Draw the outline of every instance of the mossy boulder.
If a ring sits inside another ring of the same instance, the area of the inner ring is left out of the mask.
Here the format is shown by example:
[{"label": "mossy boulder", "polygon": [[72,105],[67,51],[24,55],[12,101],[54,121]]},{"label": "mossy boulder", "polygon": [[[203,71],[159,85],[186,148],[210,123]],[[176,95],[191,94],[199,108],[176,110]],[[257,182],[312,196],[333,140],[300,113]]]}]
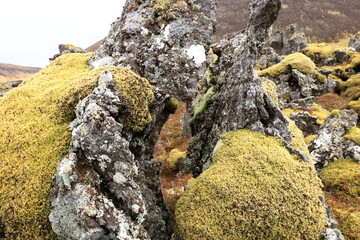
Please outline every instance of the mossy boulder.
[{"label": "mossy boulder", "polygon": [[[56,166],[60,158],[66,154],[69,146],[71,135],[67,128],[73,118],[73,111],[78,101],[88,95],[97,84],[98,78],[103,69],[90,70],[87,66],[87,59],[91,54],[76,54],[63,55],[53,61],[45,68],[17,88],[7,93],[0,100],[0,133],[0,217],[6,239],[55,239],[48,219],[49,211],[48,207],[49,195]],[[133,131],[141,131],[145,125],[151,121],[151,117],[148,107],[154,97],[151,88],[147,80],[139,77],[128,69],[109,67],[115,79],[117,88],[122,94],[123,113],[118,120]]]},{"label": "mossy boulder", "polygon": [[326,82],[327,81],[326,76],[325,76],[317,71],[314,62],[308,57],[301,53],[294,53],[289,55],[283,60],[279,63],[264,70],[258,72],[259,77],[260,76],[266,76],[268,75],[272,77],[278,77],[282,74],[287,74],[291,69],[295,69],[302,73],[311,75],[318,81],[322,83]]},{"label": "mossy boulder", "polygon": [[293,156],[285,149],[277,138],[271,137],[266,137],[259,133],[246,130],[240,130],[222,135],[213,155],[213,164],[197,178],[190,181],[188,188],[177,203],[176,214],[177,232],[181,239],[189,240],[222,239],[319,239],[321,232],[328,223],[326,219],[324,209],[319,199],[321,194],[320,181],[317,177],[313,167],[309,164],[302,161],[294,160]]}]

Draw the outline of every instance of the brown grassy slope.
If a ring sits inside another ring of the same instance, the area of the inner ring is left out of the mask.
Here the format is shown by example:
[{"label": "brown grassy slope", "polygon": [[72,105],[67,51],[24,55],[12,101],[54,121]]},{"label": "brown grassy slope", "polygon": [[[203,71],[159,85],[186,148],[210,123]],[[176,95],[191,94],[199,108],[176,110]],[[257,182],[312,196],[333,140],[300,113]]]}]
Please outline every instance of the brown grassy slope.
[{"label": "brown grassy slope", "polygon": [[100,46],[103,40],[101,40],[97,42],[85,49],[87,52],[94,52],[99,49]]},{"label": "brown grassy slope", "polygon": [[40,70],[40,68],[31,67],[27,67],[15,65],[7,64],[0,63],[0,83],[3,82],[13,81],[20,80],[25,80],[29,78]]},{"label": "brown grassy slope", "polygon": [[[283,28],[288,25],[294,23],[298,25],[299,30],[305,32],[306,36],[313,38],[324,40],[328,40],[343,32],[355,33],[360,30],[360,21],[358,21],[360,14],[360,0],[304,0],[300,1],[296,0],[283,0],[282,9],[277,21],[275,23],[275,28]],[[250,0],[218,0],[218,12],[217,16],[218,20],[217,31],[215,35],[215,39],[218,40],[225,34],[240,30],[246,27],[248,12],[247,8]]]}]

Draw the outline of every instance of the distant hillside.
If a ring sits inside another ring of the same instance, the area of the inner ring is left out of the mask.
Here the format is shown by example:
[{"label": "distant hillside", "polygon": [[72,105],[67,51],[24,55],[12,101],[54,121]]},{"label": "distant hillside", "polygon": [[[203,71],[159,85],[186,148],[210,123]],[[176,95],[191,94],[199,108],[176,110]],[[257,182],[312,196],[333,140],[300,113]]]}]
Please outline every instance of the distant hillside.
[{"label": "distant hillside", "polygon": [[32,67],[27,67],[9,64],[0,63],[0,82],[5,82],[21,80],[25,80],[29,78],[40,70],[40,68]]},{"label": "distant hillside", "polygon": [[[304,32],[307,36],[323,40],[329,40],[337,35],[337,34],[346,32],[351,33],[357,33],[360,29],[360,23],[359,19],[360,13],[360,0],[354,0],[283,0],[282,10],[275,24],[275,28],[283,28],[288,25],[293,23],[297,24],[299,30]],[[218,23],[215,38],[217,40],[221,39],[223,35],[229,33],[243,29],[246,27],[248,12],[248,5],[251,0],[218,0],[218,12],[217,17]]]},{"label": "distant hillside", "polygon": [[97,42],[85,49],[87,52],[94,52],[98,49],[99,49],[100,46],[103,40],[101,40]]}]

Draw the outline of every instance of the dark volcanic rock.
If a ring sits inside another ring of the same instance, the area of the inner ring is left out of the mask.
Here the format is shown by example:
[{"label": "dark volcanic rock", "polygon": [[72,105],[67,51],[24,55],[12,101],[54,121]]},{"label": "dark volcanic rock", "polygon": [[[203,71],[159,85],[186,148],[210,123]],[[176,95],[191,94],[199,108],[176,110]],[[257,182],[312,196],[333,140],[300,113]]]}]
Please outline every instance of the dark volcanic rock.
[{"label": "dark volcanic rock", "polygon": [[277,54],[282,55],[287,55],[292,53],[299,52],[307,46],[307,43],[304,37],[304,33],[298,32],[296,30],[296,25],[292,24],[288,26],[282,31],[278,31],[274,33],[269,41],[269,45],[274,49]]},{"label": "dark volcanic rock", "polygon": [[[211,37],[214,31],[216,10],[215,0],[199,0],[194,4],[180,0],[167,6],[160,6],[166,1],[155,3],[151,0],[147,0],[139,2],[135,1],[126,1],[122,17],[113,23],[111,31],[98,50],[90,59],[91,66],[95,68],[100,66],[109,65],[124,67],[130,67],[132,71],[143,77],[147,78],[152,85],[157,87],[162,91],[180,100],[191,103],[195,96],[197,81],[202,78],[205,70],[206,54],[211,43]],[[160,10],[164,8],[169,8],[167,13]]]},{"label": "dark volcanic rock", "polygon": [[214,52],[219,58],[209,66],[208,81],[203,85],[202,94],[197,99],[195,103],[194,116],[192,122],[192,128],[193,136],[188,149],[187,170],[193,172],[196,177],[203,171],[208,168],[211,163],[211,155],[220,135],[226,132],[246,128],[269,135],[277,136],[283,140],[288,146],[291,139],[290,133],[287,127],[288,123],[277,106],[272,102],[267,94],[263,90],[260,79],[253,70],[256,58],[259,51],[259,47],[268,35],[268,29],[276,18],[280,8],[280,1],[254,1],[251,5],[251,12],[247,30],[245,34],[241,34],[219,42],[218,44],[212,46]]},{"label": "dark volcanic rock", "polygon": [[17,80],[19,81],[12,81],[8,82],[0,83],[0,97],[2,97],[6,92],[11,90],[12,89],[19,86],[23,81],[21,80]]},{"label": "dark volcanic rock", "polygon": [[[169,219],[159,186],[158,171],[158,164],[151,162],[149,149],[153,149],[153,143],[148,139],[154,129],[151,125],[140,134],[127,130],[115,119],[121,114],[122,104],[121,93],[116,90],[111,73],[106,69],[100,77],[98,87],[77,105],[76,112],[77,117],[71,126],[72,132],[72,140],[69,155],[61,160],[57,167],[57,171],[55,175],[55,185],[52,198],[50,219],[54,231],[60,239],[168,239],[171,234],[167,226]],[[155,101],[164,106],[165,97],[158,95]],[[153,109],[152,113],[158,116],[162,115]],[[148,142],[144,145],[140,143]]]},{"label": "dark volcanic rock", "polygon": [[61,56],[62,55],[72,53],[86,53],[86,51],[79,47],[77,47],[71,44],[60,44],[59,47],[59,53],[54,55],[52,58],[49,58],[50,61],[52,61]]}]

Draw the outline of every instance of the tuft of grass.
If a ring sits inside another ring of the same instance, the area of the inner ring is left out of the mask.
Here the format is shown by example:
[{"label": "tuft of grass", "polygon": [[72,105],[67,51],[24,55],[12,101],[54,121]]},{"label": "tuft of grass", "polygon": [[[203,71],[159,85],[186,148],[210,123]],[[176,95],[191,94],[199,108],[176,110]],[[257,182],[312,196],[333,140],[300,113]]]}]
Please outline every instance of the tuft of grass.
[{"label": "tuft of grass", "polygon": [[[71,135],[67,128],[73,117],[74,108],[79,100],[89,94],[96,85],[99,77],[103,69],[89,70],[87,60],[91,53],[87,54],[70,54],[64,55],[51,62],[48,66],[18,87],[7,93],[0,101],[0,133],[0,217],[5,233],[5,239],[55,239],[48,218],[49,213],[48,200],[52,182],[52,177],[55,172],[57,163],[67,152],[70,141]],[[136,131],[140,131],[151,119],[148,107],[153,98],[151,87],[147,80],[139,77],[128,69],[110,67],[108,68],[113,74],[117,89],[122,93],[122,102],[126,110],[119,120],[126,126]]]},{"label": "tuft of grass", "polygon": [[323,83],[327,81],[326,76],[325,76],[317,71],[316,72],[316,67],[314,63],[310,58],[301,53],[294,53],[289,55],[279,63],[268,68],[264,70],[259,71],[258,74],[260,76],[264,76],[268,75],[272,77],[277,77],[281,75],[282,74],[287,74],[291,69],[295,69],[305,74],[310,74],[318,81]]},{"label": "tuft of grass", "polygon": [[221,239],[225,240],[232,239],[319,239],[321,231],[328,225],[325,216],[324,209],[319,199],[321,192],[321,184],[312,165],[301,161],[296,161],[282,145],[279,140],[273,137],[266,137],[259,133],[246,130],[240,130],[235,132],[229,132],[221,136],[221,143],[213,155],[213,164],[197,178],[189,181],[189,186],[176,205],[176,213],[177,232],[183,240]]}]

